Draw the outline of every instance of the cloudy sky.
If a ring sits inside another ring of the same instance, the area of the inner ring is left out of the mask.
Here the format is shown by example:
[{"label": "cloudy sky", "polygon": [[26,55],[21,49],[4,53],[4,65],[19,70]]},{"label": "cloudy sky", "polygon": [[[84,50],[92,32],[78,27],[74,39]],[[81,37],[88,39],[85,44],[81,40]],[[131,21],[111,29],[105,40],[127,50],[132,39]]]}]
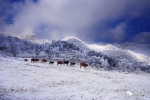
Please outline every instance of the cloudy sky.
[{"label": "cloudy sky", "polygon": [[85,41],[93,43],[99,42],[116,43],[131,42],[142,43],[146,43],[150,44],[150,0],[0,0],[0,33],[20,35],[25,34],[32,34],[36,35],[41,38],[51,39],[61,39],[67,36],[75,36]]}]

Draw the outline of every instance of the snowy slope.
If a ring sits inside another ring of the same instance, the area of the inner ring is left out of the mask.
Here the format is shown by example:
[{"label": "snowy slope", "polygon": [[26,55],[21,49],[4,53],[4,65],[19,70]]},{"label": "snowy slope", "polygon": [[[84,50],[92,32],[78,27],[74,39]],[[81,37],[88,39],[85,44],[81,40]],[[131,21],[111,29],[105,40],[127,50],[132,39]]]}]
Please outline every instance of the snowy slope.
[{"label": "snowy slope", "polygon": [[150,58],[149,54],[147,55],[144,53],[140,53],[135,51],[129,50],[126,51],[129,52],[131,56],[135,58],[135,59],[139,61],[144,62],[148,65],[150,65]]},{"label": "snowy slope", "polygon": [[130,50],[135,52],[136,53],[140,53],[145,55],[150,56],[150,45],[148,44],[144,44],[130,43],[125,43],[118,45],[118,47],[126,50]]},{"label": "snowy slope", "polygon": [[63,41],[67,41],[67,42],[75,44],[77,46],[82,49],[87,50],[89,49],[88,46],[89,45],[76,37],[72,36],[69,36],[61,40]]},{"label": "snowy slope", "polygon": [[89,44],[87,44],[81,40],[76,37],[72,36],[69,36],[61,40],[66,41],[67,41],[75,43],[75,44],[80,46],[82,44],[87,45]]},{"label": "snowy slope", "polygon": [[98,51],[104,51],[113,50],[117,50],[120,49],[111,44],[101,45],[91,44],[87,46],[90,47],[88,48]]},{"label": "snowy slope", "polygon": [[78,46],[81,47],[83,47],[88,48],[93,50],[100,51],[112,50],[116,50],[119,48],[117,47],[116,47],[110,44],[96,45],[98,44],[88,44],[84,42],[76,37],[72,36],[70,36],[65,38],[64,37],[63,41],[67,41],[73,43]]},{"label": "snowy slope", "polygon": [[116,45],[110,44],[103,44],[99,45],[95,44],[88,44],[77,38],[72,36],[73,37],[67,37],[64,39],[62,40],[68,41],[75,44],[76,45],[82,48],[85,47],[83,48],[88,48],[90,50],[94,50],[98,52],[100,52],[111,57],[119,57],[124,58],[130,60],[132,59],[138,62],[142,62],[146,64],[146,65],[150,65],[150,45],[146,44],[142,44],[128,43],[120,44]]},{"label": "snowy slope", "polygon": [[50,65],[47,63],[36,63],[24,62],[22,58],[7,57],[7,56],[0,55],[0,99],[7,100],[42,100],[149,100],[150,98],[150,90],[149,86],[150,82],[150,75],[145,73],[136,74],[132,73],[121,73],[113,71],[97,70],[93,69],[89,67],[85,70],[79,68],[79,64],[73,67],[63,65],[57,66],[55,61],[55,65]]}]

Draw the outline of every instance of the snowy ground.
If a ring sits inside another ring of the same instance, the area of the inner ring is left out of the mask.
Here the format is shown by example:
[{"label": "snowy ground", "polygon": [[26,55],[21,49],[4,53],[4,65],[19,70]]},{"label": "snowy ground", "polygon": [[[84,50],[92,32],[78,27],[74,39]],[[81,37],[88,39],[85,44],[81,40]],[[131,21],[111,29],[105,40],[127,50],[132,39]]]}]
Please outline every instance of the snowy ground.
[{"label": "snowy ground", "polygon": [[7,57],[0,56],[0,100],[2,99],[7,100],[39,100],[150,100],[150,74],[144,73],[139,74],[131,73],[121,73],[113,71],[110,71],[98,70],[88,67],[85,71],[84,69],[80,69],[79,65],[73,66],[75,67],[68,66],[62,65],[64,66],[57,66],[55,61],[55,65],[50,65],[47,63],[37,63],[33,64],[29,62],[25,62],[24,63],[23,58],[19,58]]}]

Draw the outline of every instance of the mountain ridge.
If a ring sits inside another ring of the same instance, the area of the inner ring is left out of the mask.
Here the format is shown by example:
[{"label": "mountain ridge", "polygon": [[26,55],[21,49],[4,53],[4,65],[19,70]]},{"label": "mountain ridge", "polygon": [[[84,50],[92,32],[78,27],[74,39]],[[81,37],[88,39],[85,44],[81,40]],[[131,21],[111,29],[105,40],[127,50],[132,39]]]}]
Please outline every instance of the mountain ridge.
[{"label": "mountain ridge", "polygon": [[[93,44],[87,44],[85,43],[81,40],[75,37],[75,38],[73,37],[70,37],[66,38],[66,41],[70,41],[71,42],[74,43],[74,41],[71,41],[69,40],[74,40],[76,39],[76,42],[77,40],[81,41],[82,45],[86,44],[85,45],[84,47],[88,48],[89,50],[93,50],[99,52],[100,52],[105,55],[112,56],[110,57],[117,56],[115,57],[120,56],[126,56],[124,55],[128,56],[128,58],[132,57],[136,60],[143,62],[146,62],[149,66],[150,64],[150,46],[149,44],[145,44],[129,43],[119,44],[116,46],[112,44],[105,44],[101,45]],[[78,44],[79,43],[81,42],[78,42]],[[80,46],[79,44],[77,45]]]},{"label": "mountain ridge", "polygon": [[0,34],[0,36],[4,36],[9,37],[7,36],[16,37],[23,40],[33,43],[41,44],[46,43],[51,43],[51,41],[47,39],[43,39],[39,38],[35,35],[27,35],[29,34],[24,35],[20,35],[16,36],[18,35],[8,34]]},{"label": "mountain ridge", "polygon": [[2,36],[1,34],[0,40],[0,44],[1,50],[7,52],[12,53],[15,57],[16,55],[19,57],[36,57],[51,59],[49,58],[54,58],[54,60],[64,59],[68,58],[69,60],[77,62],[81,62],[81,61],[89,63],[90,66],[102,67],[102,66],[109,70],[114,69],[125,70],[125,69],[134,71],[135,66],[143,70],[141,67],[142,66],[147,67],[145,66],[150,66],[150,56],[148,56],[150,53],[149,54],[150,49],[144,46],[143,46],[142,50],[141,48],[137,48],[138,46],[137,44],[136,49],[135,51],[133,47],[133,50],[129,49],[119,48],[119,46],[116,46],[112,44],[96,45],[98,44],[88,44],[79,39],[75,37],[66,37],[66,38],[62,40],[54,41],[51,43],[46,43],[42,42],[42,44],[34,43],[26,41],[32,39],[34,40],[39,39],[36,36],[32,35],[31,34],[27,40],[20,39],[16,37]]}]

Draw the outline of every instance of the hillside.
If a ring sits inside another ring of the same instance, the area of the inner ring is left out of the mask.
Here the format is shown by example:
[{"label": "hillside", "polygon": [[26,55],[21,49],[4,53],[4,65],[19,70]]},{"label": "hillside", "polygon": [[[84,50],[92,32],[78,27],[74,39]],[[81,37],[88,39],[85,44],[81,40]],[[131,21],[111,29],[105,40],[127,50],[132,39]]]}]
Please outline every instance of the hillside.
[{"label": "hillside", "polygon": [[14,100],[18,99],[21,100],[38,100],[40,99],[45,100],[49,99],[50,100],[101,100],[149,100],[150,98],[150,88],[148,88],[150,83],[150,78],[149,80],[150,75],[146,73],[139,74],[129,73],[121,73],[114,71],[97,70],[93,68],[89,67],[86,69],[80,69],[79,65],[78,64],[72,67],[71,66],[61,65],[57,66],[55,61],[54,65],[50,65],[47,63],[31,63],[29,58],[29,62],[24,62],[24,58],[7,57],[9,56],[0,55],[0,65],[1,63],[0,70],[0,99],[9,100],[9,99]]},{"label": "hillside", "polygon": [[74,62],[84,62],[88,63],[91,67],[96,68],[103,68],[106,70],[116,70],[126,72],[132,72],[141,71],[150,72],[150,60],[149,51],[150,53],[149,45],[135,44],[130,43],[124,44],[112,45],[114,44],[108,44],[104,43],[100,45],[94,44],[88,44],[77,38],[72,36],[71,37],[67,37],[62,40],[58,40],[58,41],[53,40],[52,42],[43,42],[37,43],[34,41],[41,41],[41,39],[39,39],[35,36],[29,35],[31,36],[25,36],[21,38],[19,38],[12,36],[5,35],[1,35],[0,38],[0,43],[1,51],[3,51],[3,53],[9,53],[13,55],[13,56],[20,57],[41,58],[39,59],[44,58],[48,60],[55,60],[53,61],[62,60],[68,60]]},{"label": "hillside", "polygon": [[[139,66],[147,66],[143,69],[149,69],[150,67],[150,45],[146,44],[142,44],[128,43],[120,44],[116,45],[103,43],[101,45],[93,44],[89,44],[85,43],[79,39],[77,39],[74,37],[68,37],[63,40],[68,41],[75,44],[81,48],[88,48],[85,50],[93,50],[102,54],[103,55],[108,55],[106,56],[113,58],[111,59],[115,59],[116,63],[121,64],[117,66],[123,67],[122,68],[126,66],[126,67],[130,67],[129,69],[135,70],[134,69],[138,68],[136,69],[138,69]],[[131,68],[135,68],[133,69]]]}]

